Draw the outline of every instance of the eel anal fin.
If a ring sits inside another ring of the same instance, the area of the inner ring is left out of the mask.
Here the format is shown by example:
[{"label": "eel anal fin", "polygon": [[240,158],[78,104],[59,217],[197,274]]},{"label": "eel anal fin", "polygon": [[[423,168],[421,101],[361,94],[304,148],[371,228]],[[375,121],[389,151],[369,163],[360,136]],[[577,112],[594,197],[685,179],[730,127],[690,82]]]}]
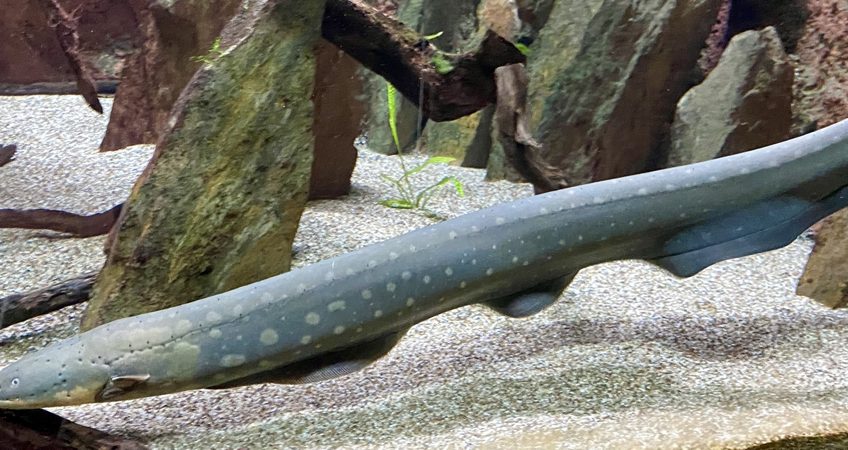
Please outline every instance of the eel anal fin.
[{"label": "eel anal fin", "polygon": [[809,227],[830,214],[848,206],[848,185],[816,201],[788,195],[773,198],[750,206],[741,210],[693,225],[675,234],[665,242],[661,256],[649,261],[680,277],[689,277],[718,262],[775,249],[788,245]]},{"label": "eel anal fin", "polygon": [[214,389],[235,387],[263,383],[294,384],[302,384],[323,381],[342,376],[361,370],[387,354],[393,348],[407,331],[403,330],[386,335],[365,343],[352,346],[329,352],[310,358],[233,380],[210,388]]},{"label": "eel anal fin", "polygon": [[484,302],[482,304],[501,314],[514,318],[521,318],[530,316],[541,311],[555,302],[577,274],[577,272],[573,272],[559,278],[541,283],[528,289],[521,291],[517,293]]}]

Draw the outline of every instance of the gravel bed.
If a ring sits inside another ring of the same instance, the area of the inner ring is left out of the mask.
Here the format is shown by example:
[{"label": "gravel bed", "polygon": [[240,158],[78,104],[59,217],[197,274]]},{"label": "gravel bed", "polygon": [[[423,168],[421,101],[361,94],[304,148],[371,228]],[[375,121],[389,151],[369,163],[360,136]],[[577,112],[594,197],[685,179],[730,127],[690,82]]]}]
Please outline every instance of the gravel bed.
[{"label": "gravel bed", "polygon": [[[133,401],[52,409],[78,423],[147,441],[153,448],[466,448],[737,448],[786,436],[848,431],[848,311],[830,311],[793,292],[811,247],[809,239],[802,238],[782,250],[717,264],[691,279],[680,280],[642,261],[623,261],[583,269],[556,306],[525,320],[506,319],[478,306],[459,309],[417,325],[387,357],[359,373],[321,383],[297,386],[260,385],[222,391],[201,390]],[[0,97],[0,143],[18,143],[18,160],[0,169],[0,207],[49,207],[81,212],[97,212],[123,200],[151,153],[151,145],[105,154],[95,152],[107,120],[88,110],[78,97]],[[377,204],[391,190],[378,175],[399,173],[397,158],[361,152],[350,197],[309,203],[295,243],[296,265],[305,265],[432,223],[435,219],[407,211],[391,210]],[[0,230],[0,295],[36,288],[97,268],[103,263],[102,238],[70,239],[51,232]],[[433,201],[432,212],[446,218],[532,193],[528,185],[482,182],[483,171],[453,167],[433,167],[429,183],[449,173],[460,178],[467,188],[465,199],[446,192]],[[77,306],[0,330],[0,367],[27,351],[75,333],[81,308]]]}]

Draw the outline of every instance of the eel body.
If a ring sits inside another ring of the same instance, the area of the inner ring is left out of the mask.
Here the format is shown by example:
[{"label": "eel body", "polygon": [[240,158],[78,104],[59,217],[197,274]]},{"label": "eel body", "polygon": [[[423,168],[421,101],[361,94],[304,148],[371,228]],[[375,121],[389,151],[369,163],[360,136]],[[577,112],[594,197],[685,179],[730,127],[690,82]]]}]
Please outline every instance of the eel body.
[{"label": "eel body", "polygon": [[773,249],[789,244],[811,224],[848,204],[848,120],[813,133],[768,147],[706,162],[589,184],[527,198],[471,213],[303,268],[180,306],[112,322],[27,355],[0,371],[0,408],[34,408],[128,399],[210,387],[227,387],[261,382],[300,383],[330,378],[356,370],[385,354],[410,326],[447,310],[481,302],[513,318],[533,314],[556,300],[573,276],[583,267],[613,260],[638,258],[648,260],[681,277],[689,276],[718,261]]}]

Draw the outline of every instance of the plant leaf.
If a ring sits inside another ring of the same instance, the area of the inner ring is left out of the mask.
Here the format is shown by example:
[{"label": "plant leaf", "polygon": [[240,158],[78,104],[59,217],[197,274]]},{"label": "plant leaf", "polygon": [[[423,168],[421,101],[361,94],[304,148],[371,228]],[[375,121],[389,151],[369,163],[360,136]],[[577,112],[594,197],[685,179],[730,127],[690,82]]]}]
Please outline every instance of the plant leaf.
[{"label": "plant leaf", "polygon": [[403,199],[391,198],[393,199],[388,199],[380,201],[380,204],[391,208],[402,209],[412,209],[415,207],[412,203],[407,200]]},{"label": "plant leaf", "polygon": [[396,113],[397,109],[396,88],[391,83],[387,83],[387,95],[388,117],[389,125],[394,142],[399,153],[401,153],[397,129],[397,124]]},{"label": "plant leaf", "polygon": [[430,41],[435,39],[439,37],[444,34],[444,31],[440,31],[438,32],[433,34],[427,35],[426,34],[423,38],[426,40]]},{"label": "plant leaf", "polygon": [[428,166],[434,164],[446,164],[454,161],[456,158],[444,156],[434,156],[429,158],[425,161],[417,166],[409,170],[404,174],[404,178],[407,178],[412,175],[421,171]]}]

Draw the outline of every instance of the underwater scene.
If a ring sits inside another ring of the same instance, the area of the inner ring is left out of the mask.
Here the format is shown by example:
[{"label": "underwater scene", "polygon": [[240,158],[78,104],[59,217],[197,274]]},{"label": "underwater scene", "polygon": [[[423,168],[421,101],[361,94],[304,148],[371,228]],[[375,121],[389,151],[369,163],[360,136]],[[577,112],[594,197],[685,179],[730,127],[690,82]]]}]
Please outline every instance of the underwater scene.
[{"label": "underwater scene", "polygon": [[0,449],[848,449],[848,72],[848,0],[3,0],[0,27]]}]

